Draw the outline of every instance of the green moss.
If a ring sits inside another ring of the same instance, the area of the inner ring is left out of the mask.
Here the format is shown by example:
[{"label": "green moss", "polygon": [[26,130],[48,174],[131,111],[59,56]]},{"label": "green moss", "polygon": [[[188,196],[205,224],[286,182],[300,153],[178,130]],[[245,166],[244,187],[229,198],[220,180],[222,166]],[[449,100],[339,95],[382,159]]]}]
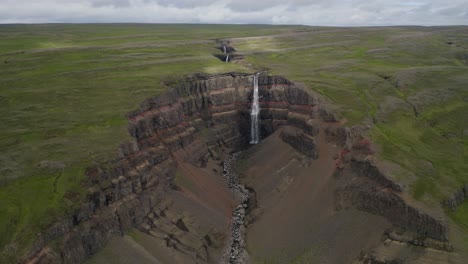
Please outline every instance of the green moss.
[{"label": "green moss", "polygon": [[468,202],[465,201],[462,205],[458,207],[456,211],[452,212],[449,213],[453,220],[459,224],[468,231]]},{"label": "green moss", "polygon": [[[463,136],[462,128],[467,127],[462,117],[468,114],[467,108],[456,100],[443,105],[430,106],[418,117],[406,112],[394,112],[386,124],[378,124],[373,131],[373,137],[382,148],[381,158],[394,161],[415,174],[417,178],[411,186],[414,197],[418,199],[433,199],[437,200],[444,199],[446,195],[458,188],[463,183],[468,181],[466,158],[464,151],[464,144],[466,147],[466,136]],[[452,131],[452,135],[447,138],[448,131]],[[443,121],[435,122],[444,116]]]},{"label": "green moss", "polygon": [[140,244],[142,239],[141,240],[141,235],[140,231],[136,230],[137,229],[133,229],[129,231],[127,235],[129,235],[136,243]]},{"label": "green moss", "polygon": [[1,218],[0,219],[0,231],[2,234],[0,242],[4,245],[12,240],[21,245],[27,245],[31,243],[31,238],[38,232],[49,224],[53,220],[70,210],[76,205],[80,198],[80,193],[73,193],[69,190],[80,190],[79,185],[79,181],[83,176],[83,171],[71,169],[60,173],[49,175],[36,175],[33,177],[19,180],[1,189],[0,194],[0,198],[2,202],[0,209]]}]

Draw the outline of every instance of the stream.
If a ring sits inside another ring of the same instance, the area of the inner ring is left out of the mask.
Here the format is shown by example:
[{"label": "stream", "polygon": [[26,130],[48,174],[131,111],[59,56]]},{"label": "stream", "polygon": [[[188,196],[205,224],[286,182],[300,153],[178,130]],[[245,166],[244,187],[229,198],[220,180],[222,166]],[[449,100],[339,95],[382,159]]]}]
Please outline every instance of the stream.
[{"label": "stream", "polygon": [[229,158],[223,162],[223,176],[230,190],[240,202],[234,210],[233,210],[231,222],[231,236],[222,259],[221,263],[238,264],[243,264],[248,262],[248,255],[244,245],[246,244],[245,237],[246,228],[244,224],[249,202],[249,191],[245,186],[241,184],[238,175],[232,171],[232,165],[237,159],[242,152],[238,152],[229,156]]}]

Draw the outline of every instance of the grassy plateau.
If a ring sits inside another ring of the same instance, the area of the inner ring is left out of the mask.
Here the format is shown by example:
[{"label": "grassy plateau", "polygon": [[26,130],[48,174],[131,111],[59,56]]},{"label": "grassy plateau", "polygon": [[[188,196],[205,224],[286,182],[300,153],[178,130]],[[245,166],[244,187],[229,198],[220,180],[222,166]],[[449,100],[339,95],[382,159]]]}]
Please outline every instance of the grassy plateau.
[{"label": "grassy plateau", "polygon": [[[280,74],[321,94],[350,125],[364,125],[370,128],[370,137],[378,146],[378,159],[393,163],[396,169],[387,171],[389,175],[405,186],[413,198],[435,207],[468,180],[468,27],[431,27],[339,28],[292,26],[243,25],[72,24],[47,24],[43,25],[0,25],[0,255],[0,259],[23,254],[39,231],[72,209],[84,194],[82,184],[86,167],[115,157],[118,144],[128,140],[126,113],[137,108],[141,101],[164,91],[163,81],[173,80],[194,72],[216,73],[232,71],[251,72],[255,69],[269,69],[271,74]],[[217,39],[231,39],[231,45],[246,57],[242,63],[225,63],[214,57]],[[468,202],[450,215],[454,221],[468,230]]]}]

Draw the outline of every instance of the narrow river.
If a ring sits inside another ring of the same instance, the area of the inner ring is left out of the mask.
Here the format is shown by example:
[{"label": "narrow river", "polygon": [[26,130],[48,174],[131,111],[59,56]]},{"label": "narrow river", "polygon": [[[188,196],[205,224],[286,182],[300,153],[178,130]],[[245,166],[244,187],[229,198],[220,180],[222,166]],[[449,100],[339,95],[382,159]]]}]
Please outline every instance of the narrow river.
[{"label": "narrow river", "polygon": [[238,264],[243,264],[248,262],[248,255],[245,246],[246,242],[245,239],[246,227],[244,224],[249,202],[249,191],[245,186],[241,184],[238,175],[233,171],[232,166],[242,152],[238,152],[231,155],[223,164],[223,176],[229,188],[233,193],[238,201],[241,201],[233,211],[231,222],[231,236],[221,263]]}]

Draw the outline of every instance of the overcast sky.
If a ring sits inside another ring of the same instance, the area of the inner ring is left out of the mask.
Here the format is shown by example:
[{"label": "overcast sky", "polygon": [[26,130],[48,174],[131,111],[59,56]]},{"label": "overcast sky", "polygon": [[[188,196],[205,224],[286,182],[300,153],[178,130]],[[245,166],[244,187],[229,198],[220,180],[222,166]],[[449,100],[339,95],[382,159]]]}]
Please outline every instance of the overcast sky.
[{"label": "overcast sky", "polygon": [[253,23],[276,24],[294,24],[340,26],[391,25],[468,25],[468,0],[289,0],[148,0],[0,0],[0,23],[18,23],[81,22],[85,23],[100,22],[131,22],[154,23]]}]

